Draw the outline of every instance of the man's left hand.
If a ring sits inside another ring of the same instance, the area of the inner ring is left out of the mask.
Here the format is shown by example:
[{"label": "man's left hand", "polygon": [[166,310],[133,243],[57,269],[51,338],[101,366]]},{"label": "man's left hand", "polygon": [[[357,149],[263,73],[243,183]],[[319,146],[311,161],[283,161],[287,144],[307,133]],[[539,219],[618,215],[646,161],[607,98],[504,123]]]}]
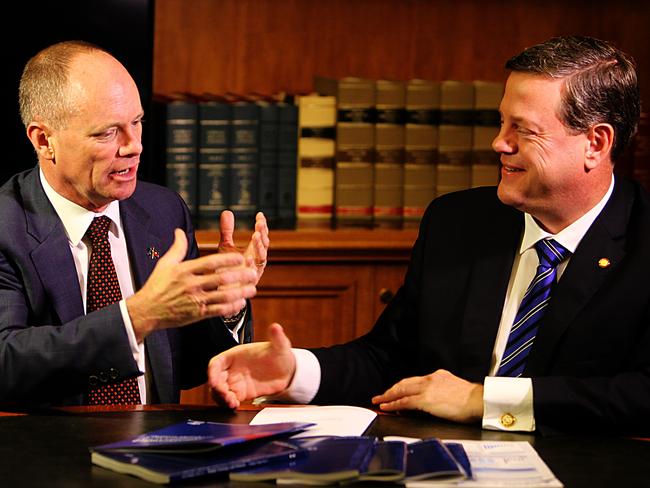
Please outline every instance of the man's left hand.
[{"label": "man's left hand", "polygon": [[414,410],[420,410],[441,418],[457,422],[468,423],[479,421],[483,415],[483,385],[471,383],[454,375],[448,371],[440,369],[428,375],[403,379],[394,385],[383,394],[373,397],[372,402],[385,411]]},{"label": "man's left hand", "polygon": [[262,277],[267,261],[267,254],[270,243],[269,234],[266,218],[262,212],[256,213],[256,218],[254,232],[248,245],[244,251],[239,250],[235,245],[234,240],[235,219],[233,212],[226,210],[221,213],[220,220],[220,233],[219,252],[237,252],[244,255],[247,264],[255,269],[257,274],[256,285]]}]

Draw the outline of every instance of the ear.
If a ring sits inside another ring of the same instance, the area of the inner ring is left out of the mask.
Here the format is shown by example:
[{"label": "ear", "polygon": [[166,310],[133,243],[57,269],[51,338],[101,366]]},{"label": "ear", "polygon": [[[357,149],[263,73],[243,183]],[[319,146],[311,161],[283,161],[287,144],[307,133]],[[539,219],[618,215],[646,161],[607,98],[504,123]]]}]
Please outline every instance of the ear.
[{"label": "ear", "polygon": [[590,128],[587,134],[587,143],[585,151],[585,166],[587,170],[591,170],[595,168],[600,164],[605,161],[611,162],[611,151],[614,140],[614,128],[609,124],[605,123],[601,123]]},{"label": "ear", "polygon": [[55,158],[54,148],[51,139],[51,132],[45,123],[34,121],[28,125],[26,130],[27,135],[35,150],[39,160],[49,160],[54,162]]}]

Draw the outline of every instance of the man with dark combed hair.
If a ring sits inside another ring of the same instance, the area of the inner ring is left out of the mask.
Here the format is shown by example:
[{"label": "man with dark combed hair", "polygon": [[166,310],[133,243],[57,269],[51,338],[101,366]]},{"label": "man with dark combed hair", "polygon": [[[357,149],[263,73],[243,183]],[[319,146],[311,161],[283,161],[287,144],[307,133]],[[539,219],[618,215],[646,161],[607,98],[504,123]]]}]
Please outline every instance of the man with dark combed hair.
[{"label": "man with dark combed hair", "polygon": [[386,411],[419,410],[454,422],[479,423],[487,429],[551,432],[572,430],[644,434],[650,433],[650,287],[646,286],[650,264],[650,199],[640,185],[614,176],[614,163],[633,137],[639,116],[639,93],[633,60],[609,43],[588,37],[561,37],[527,49],[506,63],[509,74],[500,106],[501,128],[492,145],[501,160],[501,178],[497,188],[480,188],[444,195],[432,201],[423,218],[404,283],[369,333],[346,344],[311,350],[293,350],[279,323],[270,327],[270,342],[242,345],[219,354],[209,364],[209,378],[216,399],[233,408],[246,398],[268,395],[293,402],[373,404]]}]

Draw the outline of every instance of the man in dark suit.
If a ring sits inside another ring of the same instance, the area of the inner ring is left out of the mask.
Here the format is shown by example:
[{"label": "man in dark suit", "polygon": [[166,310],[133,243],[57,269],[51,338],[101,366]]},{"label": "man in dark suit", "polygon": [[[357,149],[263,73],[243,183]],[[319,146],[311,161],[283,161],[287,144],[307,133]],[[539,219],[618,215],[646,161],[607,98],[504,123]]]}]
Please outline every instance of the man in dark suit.
[{"label": "man in dark suit", "polygon": [[423,218],[403,286],[367,335],[343,345],[309,351],[293,350],[278,323],[270,327],[270,342],[239,346],[217,356],[210,362],[209,375],[215,398],[233,408],[246,398],[269,394],[293,402],[374,404],[387,411],[419,410],[457,422],[482,422],[483,428],[528,431],[588,430],[647,433],[650,409],[650,288],[646,284],[650,267],[650,200],[638,185],[613,176],[613,167],[634,134],[640,110],[639,93],[633,60],[608,43],[587,37],[556,38],[525,50],[505,63],[509,74],[500,108],[502,127],[492,146],[501,156],[501,178],[498,188],[481,188],[445,195],[433,201]]},{"label": "man in dark suit", "polygon": [[[27,63],[20,84],[20,114],[39,161],[38,167],[12,177],[0,191],[0,401],[36,405],[66,405],[87,403],[92,396],[96,403],[131,403],[178,402],[181,389],[204,383],[209,357],[240,342],[251,340],[251,321],[245,305],[262,273],[269,241],[264,215],[258,214],[251,243],[243,253],[225,252],[199,257],[189,213],[181,197],[167,189],[136,180],[141,146],[143,112],[137,87],[128,72],[113,56],[96,46],[72,40],[45,48]],[[97,218],[108,225],[108,259],[100,264],[107,277],[95,293],[108,306],[90,308],[86,288],[95,275],[88,270],[96,250],[86,231]],[[233,214],[222,213],[222,247],[232,251]],[[119,289],[110,301],[103,295],[109,281]],[[127,401],[121,397],[126,383],[135,396]]]}]

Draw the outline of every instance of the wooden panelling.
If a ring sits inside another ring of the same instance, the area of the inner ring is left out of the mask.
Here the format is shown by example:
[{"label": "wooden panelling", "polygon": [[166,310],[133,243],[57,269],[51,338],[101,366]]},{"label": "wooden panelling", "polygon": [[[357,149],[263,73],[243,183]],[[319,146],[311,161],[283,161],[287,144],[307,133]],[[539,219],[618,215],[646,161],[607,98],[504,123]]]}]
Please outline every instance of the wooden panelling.
[{"label": "wooden panelling", "polygon": [[306,92],[311,90],[314,75],[342,76],[353,75],[380,78],[475,79],[504,80],[504,61],[522,49],[556,35],[581,34],[608,39],[637,59],[643,98],[650,98],[650,44],[646,33],[650,22],[650,2],[631,0],[334,0],[157,0],[155,16],[154,92],[167,93],[179,90],[224,92],[229,91]]}]

